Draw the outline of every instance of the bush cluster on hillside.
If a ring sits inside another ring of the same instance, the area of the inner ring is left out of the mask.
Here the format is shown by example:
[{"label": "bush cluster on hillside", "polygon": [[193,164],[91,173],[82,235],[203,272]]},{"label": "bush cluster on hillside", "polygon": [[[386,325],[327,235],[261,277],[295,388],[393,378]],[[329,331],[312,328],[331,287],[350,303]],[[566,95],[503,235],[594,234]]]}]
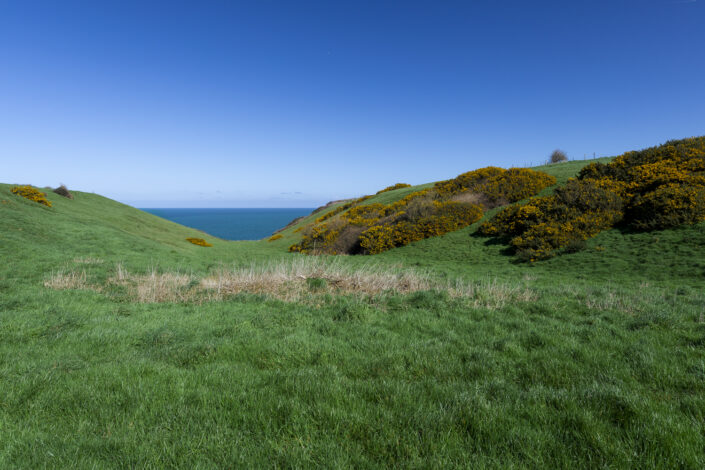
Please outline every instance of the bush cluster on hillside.
[{"label": "bush cluster on hillside", "polygon": [[66,186],[63,184],[53,190],[53,192],[69,199],[73,199],[73,196]]},{"label": "bush cluster on hillside", "polygon": [[480,234],[507,238],[520,257],[529,260],[545,259],[563,250],[570,250],[601,231],[621,223],[632,228],[642,230],[660,229],[705,221],[705,136],[668,142],[664,145],[626,153],[608,164],[593,163],[583,168],[576,179],[571,179],[564,187],[558,188],[552,196],[535,198],[522,205],[509,206],[480,227]]},{"label": "bush cluster on hillside", "polygon": [[11,188],[11,193],[18,195],[27,199],[44,205],[48,207],[52,207],[52,203],[46,199],[46,194],[29,185],[24,185],[22,186],[15,186]]},{"label": "bush cluster on hillside", "polygon": [[205,240],[201,238],[186,238],[186,240],[193,244],[204,247],[211,247],[212,245]]},{"label": "bush cluster on hillside", "polygon": [[386,192],[398,189],[406,188],[407,187],[411,187],[411,185],[406,183],[397,183],[397,184],[387,187],[377,192],[376,194],[380,194]]},{"label": "bush cluster on hillside", "polygon": [[342,205],[317,219],[314,224],[305,229],[302,240],[289,248],[291,252],[344,254],[374,254],[419,240],[440,235],[468,226],[481,218],[484,210],[511,202],[515,202],[534,195],[543,189],[555,183],[555,178],[544,173],[526,169],[505,170],[494,166],[461,174],[453,179],[437,183],[434,187],[414,192],[391,204],[361,204],[372,196],[366,196]]}]

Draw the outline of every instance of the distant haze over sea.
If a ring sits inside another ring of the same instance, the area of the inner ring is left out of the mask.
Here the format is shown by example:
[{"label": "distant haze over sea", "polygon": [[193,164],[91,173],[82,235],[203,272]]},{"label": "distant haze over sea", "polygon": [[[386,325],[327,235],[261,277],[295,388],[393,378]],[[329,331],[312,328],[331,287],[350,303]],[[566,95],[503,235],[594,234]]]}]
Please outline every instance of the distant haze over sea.
[{"label": "distant haze over sea", "polygon": [[203,231],[210,235],[227,240],[258,240],[269,236],[275,231],[285,226],[295,218],[308,215],[315,209],[311,208],[142,208],[142,210],[174,222]]}]

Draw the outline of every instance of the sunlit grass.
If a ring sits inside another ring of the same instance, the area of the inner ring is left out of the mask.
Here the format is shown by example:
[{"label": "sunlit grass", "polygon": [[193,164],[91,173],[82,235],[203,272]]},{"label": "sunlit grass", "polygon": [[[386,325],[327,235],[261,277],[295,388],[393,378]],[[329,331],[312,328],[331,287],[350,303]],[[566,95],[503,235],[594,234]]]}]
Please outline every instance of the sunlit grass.
[{"label": "sunlit grass", "polygon": [[648,233],[605,232],[590,241],[584,251],[531,265],[515,262],[503,247],[475,234],[475,226],[372,257],[307,258],[286,253],[286,240],[236,243],[213,239],[213,247],[203,249],[184,240],[202,234],[94,195],[74,191],[74,201],[48,192],[51,209],[10,194],[8,184],[0,189],[0,468],[309,468],[313,467],[516,468],[700,468],[705,467],[705,225]]}]

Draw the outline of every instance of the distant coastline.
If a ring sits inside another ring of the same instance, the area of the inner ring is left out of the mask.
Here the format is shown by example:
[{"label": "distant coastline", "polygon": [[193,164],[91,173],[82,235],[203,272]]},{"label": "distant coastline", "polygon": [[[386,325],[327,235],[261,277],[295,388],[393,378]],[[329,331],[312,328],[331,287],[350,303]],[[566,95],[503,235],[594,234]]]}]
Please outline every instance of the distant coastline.
[{"label": "distant coastline", "polygon": [[171,221],[200,230],[210,235],[227,240],[257,240],[268,237],[297,218],[309,215],[316,208],[139,208],[144,211]]}]

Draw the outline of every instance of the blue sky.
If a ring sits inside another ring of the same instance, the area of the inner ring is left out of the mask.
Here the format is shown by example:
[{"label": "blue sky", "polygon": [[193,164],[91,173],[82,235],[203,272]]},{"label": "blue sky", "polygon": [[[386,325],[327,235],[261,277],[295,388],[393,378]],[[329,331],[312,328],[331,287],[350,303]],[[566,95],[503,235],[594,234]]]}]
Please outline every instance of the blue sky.
[{"label": "blue sky", "polygon": [[0,2],[0,182],[55,186],[63,182],[71,188],[99,193],[139,207],[312,207],[333,199],[372,193],[394,182],[419,183],[450,178],[462,172],[488,165],[509,167],[542,162],[554,148],[562,148],[574,159],[587,155],[613,155],[680,137],[705,134],[705,35],[705,0],[621,1],[307,2],[303,1],[35,2]]}]

